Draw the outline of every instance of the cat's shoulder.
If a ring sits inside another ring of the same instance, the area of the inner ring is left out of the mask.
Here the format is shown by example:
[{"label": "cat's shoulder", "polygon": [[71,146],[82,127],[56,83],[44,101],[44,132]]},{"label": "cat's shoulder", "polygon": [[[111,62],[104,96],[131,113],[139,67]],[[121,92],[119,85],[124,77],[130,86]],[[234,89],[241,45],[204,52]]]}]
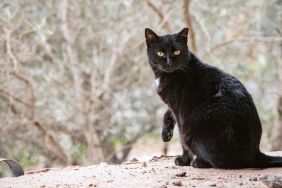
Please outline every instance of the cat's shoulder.
[{"label": "cat's shoulder", "polygon": [[202,75],[200,76],[204,77],[204,82],[209,83],[214,82],[212,83],[217,83],[217,85],[221,85],[221,87],[222,87],[233,92],[234,91],[238,91],[236,92],[237,94],[239,90],[241,94],[242,93],[246,93],[246,90],[244,86],[240,80],[234,76],[229,73],[228,73],[221,69],[212,65],[204,63],[201,62],[199,66],[200,71]]}]

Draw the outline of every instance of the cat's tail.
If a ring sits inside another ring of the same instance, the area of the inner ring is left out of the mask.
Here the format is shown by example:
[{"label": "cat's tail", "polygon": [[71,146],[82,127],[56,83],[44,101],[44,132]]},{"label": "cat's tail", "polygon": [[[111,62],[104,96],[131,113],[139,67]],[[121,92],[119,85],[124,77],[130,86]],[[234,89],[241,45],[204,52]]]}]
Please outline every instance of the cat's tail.
[{"label": "cat's tail", "polygon": [[259,152],[252,167],[260,168],[277,167],[282,167],[282,157],[274,156],[270,156],[265,154],[261,152]]}]

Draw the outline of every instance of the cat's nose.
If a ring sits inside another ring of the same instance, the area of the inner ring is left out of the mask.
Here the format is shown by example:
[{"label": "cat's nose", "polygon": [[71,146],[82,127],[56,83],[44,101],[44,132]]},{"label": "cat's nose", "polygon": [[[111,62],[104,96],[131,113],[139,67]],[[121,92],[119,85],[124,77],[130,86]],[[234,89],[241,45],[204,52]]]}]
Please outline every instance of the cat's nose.
[{"label": "cat's nose", "polygon": [[170,57],[168,56],[167,55],[166,60],[168,65],[171,66],[172,65],[172,61]]}]

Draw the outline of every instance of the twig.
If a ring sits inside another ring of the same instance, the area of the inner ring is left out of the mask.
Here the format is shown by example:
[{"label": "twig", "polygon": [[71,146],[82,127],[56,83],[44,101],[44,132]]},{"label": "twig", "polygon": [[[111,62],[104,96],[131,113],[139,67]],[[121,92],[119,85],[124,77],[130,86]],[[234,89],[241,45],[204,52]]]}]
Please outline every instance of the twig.
[{"label": "twig", "polygon": [[28,78],[23,75],[18,74],[20,73],[14,72],[13,71],[13,75],[26,84],[29,90],[30,96],[30,103],[31,107],[29,109],[30,113],[29,114],[29,118],[30,120],[34,120],[35,118],[35,99],[36,101],[34,91],[31,81]]},{"label": "twig", "polygon": [[204,53],[210,53],[218,49],[230,44],[237,42],[252,42],[256,43],[258,42],[269,43],[278,42],[278,43],[282,41],[282,37],[262,37],[258,36],[260,37],[245,37],[230,39],[219,43],[211,47],[208,52]]},{"label": "twig", "polygon": [[74,80],[75,87],[77,98],[79,98],[80,86],[80,75],[79,70],[77,67],[79,60],[77,52],[75,48],[75,38],[71,32],[71,30],[69,29],[67,17],[68,11],[68,0],[62,0],[59,7],[58,11],[60,12],[61,27],[61,31],[66,42],[66,49],[69,63],[66,63],[66,65],[70,70],[72,72],[72,76]]},{"label": "twig", "polygon": [[6,39],[6,51],[8,56],[11,60],[13,67],[13,68],[16,72],[18,69],[18,62],[12,51],[11,46],[11,31],[7,29],[5,29]]},{"label": "twig", "polygon": [[35,126],[44,133],[47,139],[51,142],[51,147],[49,148],[55,152],[57,157],[64,163],[68,165],[70,164],[70,160],[69,158],[63,150],[56,138],[55,138],[47,128],[37,121],[36,121],[32,124]]},{"label": "twig", "polygon": [[157,3],[153,2],[153,0],[146,0],[146,2],[151,9],[152,7],[152,9],[159,17],[164,24],[163,24],[165,29],[169,32],[173,31],[172,30],[170,25],[166,18],[164,14],[156,4]]},{"label": "twig", "polygon": [[183,14],[186,25],[189,27],[189,30],[191,42],[191,52],[192,50],[195,54],[196,52],[196,47],[195,34],[193,29],[191,16],[190,13],[190,8],[191,0],[183,0]]},{"label": "twig", "polygon": [[16,96],[13,95],[7,91],[6,91],[2,89],[0,89],[0,96],[7,100],[11,97],[16,101],[28,107],[29,108],[33,107],[32,106],[32,105],[24,101],[20,98]]},{"label": "twig", "polygon": [[141,137],[146,133],[150,132],[151,131],[156,127],[152,125],[150,127],[143,131],[139,132],[135,135],[129,140],[125,143],[121,149],[117,151],[115,151],[109,155],[108,156],[105,161],[109,161],[113,158],[114,158],[117,153],[122,152],[122,156],[120,158],[116,158],[116,160],[119,160],[115,162],[120,163],[121,163],[126,160],[132,148],[132,147],[140,137]]}]

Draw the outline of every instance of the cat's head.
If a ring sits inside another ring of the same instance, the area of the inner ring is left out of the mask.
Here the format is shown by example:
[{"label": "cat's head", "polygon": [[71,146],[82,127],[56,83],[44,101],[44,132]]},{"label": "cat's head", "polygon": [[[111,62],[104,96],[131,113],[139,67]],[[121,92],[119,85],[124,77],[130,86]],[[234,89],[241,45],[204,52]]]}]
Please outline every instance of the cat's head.
[{"label": "cat's head", "polygon": [[146,28],[145,31],[145,35],[147,47],[147,52],[150,64],[151,64],[152,68],[156,69],[162,72],[170,73],[180,69],[187,64],[187,60],[189,59],[189,52],[188,48],[187,43],[188,28],[183,28],[180,32],[173,34],[159,36],[150,29]]}]

